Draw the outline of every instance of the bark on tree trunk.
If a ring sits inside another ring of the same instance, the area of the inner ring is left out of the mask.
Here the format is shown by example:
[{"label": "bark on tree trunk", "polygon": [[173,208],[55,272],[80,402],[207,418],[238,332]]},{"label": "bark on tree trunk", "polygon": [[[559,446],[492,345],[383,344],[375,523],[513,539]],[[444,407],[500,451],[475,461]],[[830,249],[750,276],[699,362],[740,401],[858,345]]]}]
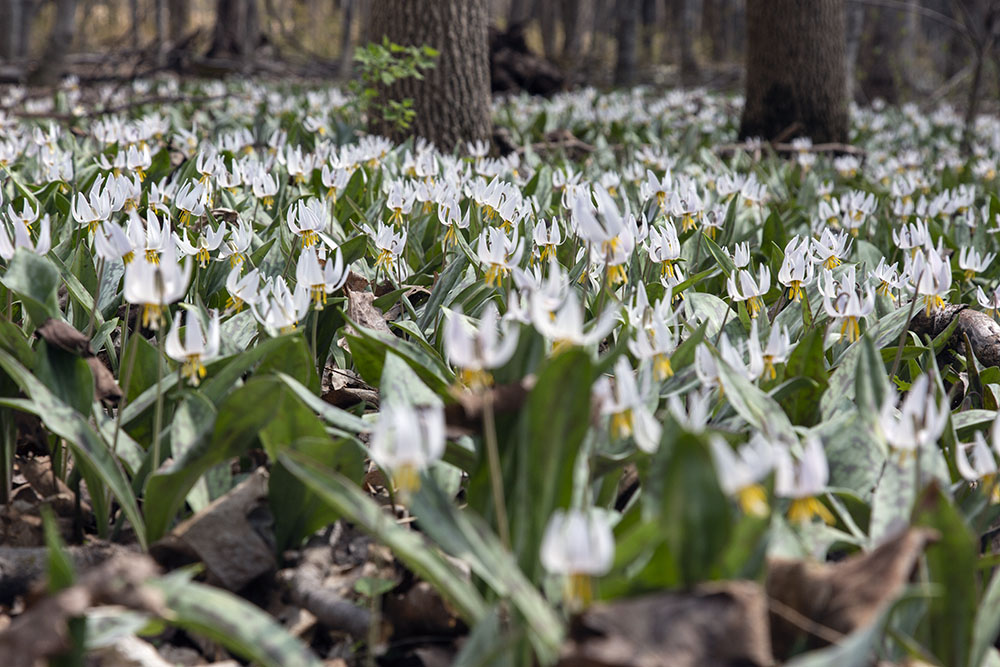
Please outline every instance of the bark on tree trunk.
[{"label": "bark on tree trunk", "polygon": [[341,24],[342,28],[340,51],[340,61],[339,68],[341,76],[347,78],[350,74],[352,69],[353,59],[353,41],[352,34],[355,12],[355,0],[341,0],[342,18]]},{"label": "bark on tree trunk", "polygon": [[617,54],[614,80],[616,85],[627,86],[633,84],[637,60],[637,38],[640,9],[640,0],[618,0],[618,17]]},{"label": "bark on tree trunk", "polygon": [[748,0],[746,13],[747,41],[745,104],[739,136],[773,139],[782,135],[811,137],[817,143],[834,142],[845,143],[848,138],[848,108],[846,94],[844,1],[840,0]]},{"label": "bark on tree trunk", "polygon": [[527,22],[531,17],[534,7],[534,0],[512,0],[509,10],[508,17],[508,26],[512,26],[518,24]]},{"label": "bark on tree trunk", "polygon": [[188,29],[190,14],[190,6],[188,0],[168,0],[169,24],[169,38],[175,45],[183,38]]},{"label": "bark on tree trunk", "polygon": [[557,4],[550,0],[541,3],[540,8],[539,18],[542,36],[542,40],[543,50],[545,57],[551,60],[555,58],[557,54],[556,39],[556,26],[558,21],[559,11]]},{"label": "bark on tree trunk", "polygon": [[852,5],[847,8],[846,25],[846,47],[845,62],[847,93],[846,93],[848,101],[854,100],[856,67],[860,42],[864,27],[865,8],[860,5]]},{"label": "bark on tree trunk", "polygon": [[74,33],[77,4],[77,0],[55,0],[56,14],[46,48],[37,67],[32,73],[29,79],[35,85],[51,85],[57,83],[64,72],[66,55],[71,45]]},{"label": "bark on tree trunk", "polygon": [[642,51],[646,62],[652,63],[654,56],[654,37],[657,31],[658,13],[658,4],[657,0],[641,0],[641,31]]},{"label": "bark on tree trunk", "polygon": [[23,13],[24,9],[22,0],[8,0],[5,7],[0,8],[0,24],[2,28],[0,34],[4,35],[3,44],[3,58],[7,60],[14,60],[20,57],[22,53],[20,45],[21,41],[23,22]]},{"label": "bark on tree trunk", "polygon": [[251,64],[253,55],[260,38],[259,10],[257,0],[218,0],[212,46],[207,54],[211,57],[238,57],[246,67]]},{"label": "bark on tree trunk", "polygon": [[486,0],[438,0],[426,3],[418,3],[411,0],[374,0],[371,12],[371,33],[373,41],[381,42],[384,35],[392,42],[407,46],[430,46],[440,51],[434,68],[425,72],[423,81],[412,78],[400,80],[383,92],[382,99],[402,100],[411,97],[416,115],[409,132],[404,132],[373,119],[371,125],[373,131],[401,140],[411,133],[427,139],[444,151],[468,141],[489,140],[491,131],[488,38],[488,21]]},{"label": "bark on tree trunk", "polygon": [[140,29],[139,6],[139,0],[130,0],[130,6],[131,28],[130,26],[131,44],[132,48],[136,50],[140,47]]},{"label": "bark on tree trunk", "polygon": [[694,46],[694,38],[697,22],[697,7],[694,0],[680,0],[679,32],[677,36],[680,47],[680,75],[682,86],[692,86],[698,79],[700,68]]}]

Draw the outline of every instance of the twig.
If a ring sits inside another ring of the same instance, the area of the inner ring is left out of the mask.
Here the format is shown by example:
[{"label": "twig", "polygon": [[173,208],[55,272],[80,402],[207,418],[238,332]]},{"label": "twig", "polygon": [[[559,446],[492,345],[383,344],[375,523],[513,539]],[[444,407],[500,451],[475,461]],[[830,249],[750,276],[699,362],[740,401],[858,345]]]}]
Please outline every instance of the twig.
[{"label": "twig", "polygon": [[[865,150],[849,144],[837,143],[824,143],[803,147],[795,146],[790,143],[771,143],[766,144],[777,152],[800,153],[842,153],[864,157],[867,154]],[[715,146],[715,153],[722,153],[742,151],[749,148],[746,143],[732,143]]]},{"label": "twig", "polygon": [[13,108],[0,108],[0,110],[22,118],[32,118],[51,119],[69,121],[76,119],[118,113],[137,107],[148,105],[169,105],[181,103],[200,103],[211,102],[234,97],[232,94],[213,96],[153,96],[139,99],[109,107],[99,109],[94,108],[79,114],[65,113],[32,112],[20,111]]},{"label": "twig", "polygon": [[792,607],[774,598],[769,596],[768,601],[769,610],[780,617],[804,631],[831,644],[836,644],[845,636],[841,633],[818,622],[800,613]]}]

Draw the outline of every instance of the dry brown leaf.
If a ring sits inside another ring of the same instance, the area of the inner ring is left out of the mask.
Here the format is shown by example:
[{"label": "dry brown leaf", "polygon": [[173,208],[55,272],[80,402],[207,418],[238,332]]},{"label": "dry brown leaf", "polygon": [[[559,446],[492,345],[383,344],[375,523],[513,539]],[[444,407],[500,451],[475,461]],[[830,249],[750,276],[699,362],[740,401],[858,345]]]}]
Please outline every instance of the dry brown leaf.
[{"label": "dry brown leaf", "polygon": [[370,291],[352,290],[348,283],[345,287],[347,298],[347,307],[346,314],[350,320],[364,327],[391,335],[391,331],[381,310],[374,306],[375,294]]},{"label": "dry brown leaf", "polygon": [[[50,504],[59,516],[69,516],[75,513],[75,493],[53,472],[50,457],[44,456],[29,458],[17,458],[18,469],[24,476],[31,487],[39,495],[41,500]],[[90,511],[88,506],[85,511]]]},{"label": "dry brown leaf", "polygon": [[491,399],[495,413],[515,412],[521,408],[536,383],[536,376],[528,375],[517,382],[493,387],[485,394],[469,391],[454,386],[449,392],[456,402],[447,405],[445,409],[446,422],[449,429],[458,434],[468,434],[480,431],[485,400]]},{"label": "dry brown leaf", "polygon": [[92,372],[95,383],[95,398],[111,405],[117,405],[123,395],[123,393],[114,376],[111,372],[98,357],[94,356],[86,357],[86,361]]},{"label": "dry brown leaf", "polygon": [[731,581],[702,586],[690,593],[661,593],[617,602],[595,605],[575,620],[559,663],[560,667],[604,666],[609,667],[689,667],[708,665],[773,665],[767,619],[767,601],[764,591],[754,582]]},{"label": "dry brown leaf", "polygon": [[82,356],[88,356],[93,354],[89,339],[82,333],[66,322],[48,317],[34,332],[48,343],[66,351]]},{"label": "dry brown leaf", "polygon": [[769,560],[766,590],[771,601],[771,635],[776,657],[783,658],[806,634],[810,647],[822,646],[839,637],[857,630],[872,622],[883,609],[900,595],[925,547],[936,539],[936,532],[927,529],[911,528],[868,553],[854,556],[835,564],[775,559]]},{"label": "dry brown leaf", "polygon": [[199,560],[205,564],[210,583],[216,583],[232,591],[239,591],[252,580],[276,567],[276,562],[272,546],[262,536],[250,519],[251,512],[267,502],[267,471],[259,467],[242,483],[178,526],[168,535],[151,547],[150,552],[159,562],[167,566]]},{"label": "dry brown leaf", "polygon": [[15,619],[7,629],[0,633],[0,656],[4,657],[4,667],[32,667],[38,662],[65,651],[69,647],[67,620],[80,615],[94,605],[116,605],[161,616],[166,613],[161,592],[144,586],[145,581],[157,574],[157,567],[149,557],[138,554],[121,555],[106,562],[80,577],[77,584],[54,595],[46,597]]}]

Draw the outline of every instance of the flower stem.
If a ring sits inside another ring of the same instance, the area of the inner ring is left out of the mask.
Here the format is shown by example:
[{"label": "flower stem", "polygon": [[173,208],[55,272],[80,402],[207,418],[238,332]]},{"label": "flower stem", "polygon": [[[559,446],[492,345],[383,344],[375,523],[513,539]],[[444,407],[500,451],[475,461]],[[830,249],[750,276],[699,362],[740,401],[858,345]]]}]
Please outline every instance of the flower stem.
[{"label": "flower stem", "polygon": [[509,551],[511,547],[510,534],[502,481],[502,471],[499,457],[492,394],[486,390],[483,394],[483,408],[484,438],[487,451],[490,473],[492,494],[496,511],[498,531],[502,545]]},{"label": "flower stem", "polygon": [[157,367],[157,391],[154,415],[153,454],[152,464],[150,468],[150,474],[154,473],[159,467],[161,460],[160,442],[161,436],[164,402],[163,392],[161,384],[163,377],[163,358],[165,354],[165,344],[162,332],[157,332],[158,344]]}]

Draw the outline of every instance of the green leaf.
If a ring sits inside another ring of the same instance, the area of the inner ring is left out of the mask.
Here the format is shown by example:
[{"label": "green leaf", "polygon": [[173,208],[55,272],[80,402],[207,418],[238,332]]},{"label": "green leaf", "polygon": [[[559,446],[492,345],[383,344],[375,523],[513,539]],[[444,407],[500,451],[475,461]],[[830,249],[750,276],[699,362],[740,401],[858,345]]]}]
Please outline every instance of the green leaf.
[{"label": "green leaf", "polygon": [[58,303],[57,292],[60,281],[59,272],[51,260],[37,255],[22,248],[18,248],[0,282],[18,296],[36,326],[41,324],[48,317],[63,319]]},{"label": "green leaf", "polygon": [[979,551],[979,540],[969,529],[956,508],[936,484],[932,484],[920,497],[914,513],[914,524],[930,527],[939,533],[941,539],[927,547],[926,558],[931,582],[938,585],[941,594],[928,600],[928,612],[922,620],[930,639],[929,646],[935,656],[945,665],[966,665],[973,640],[973,630],[978,602],[976,563]]},{"label": "green leaf", "polygon": [[707,445],[699,436],[686,432],[681,434],[671,446],[664,442],[653,458],[648,477],[644,482],[656,506],[665,549],[664,560],[657,564],[674,585],[689,586],[710,578],[715,565],[729,539],[731,528],[731,504],[720,488],[714,464]]},{"label": "green leaf", "polygon": [[460,558],[499,596],[508,597],[524,618],[534,647],[540,661],[545,664],[556,657],[564,635],[563,623],[554,610],[522,572],[511,554],[504,549],[499,540],[482,518],[467,511],[459,511],[428,477],[424,476],[424,482],[412,500],[414,514],[421,517],[421,525],[425,533],[438,545],[453,556]]},{"label": "green leaf", "polygon": [[974,623],[973,638],[968,667],[981,667],[987,653],[993,646],[1000,631],[1000,570],[996,570],[991,578],[979,604]]},{"label": "green leaf", "polygon": [[417,325],[422,332],[431,327],[441,313],[441,308],[448,302],[448,298],[464,276],[469,263],[467,257],[463,254],[454,254],[451,262],[439,277],[420,315]]},{"label": "green leaf", "polygon": [[793,442],[797,441],[794,429],[787,416],[778,403],[738,372],[730,368],[728,364],[720,359],[716,360],[720,380],[724,389],[724,395],[737,413],[747,422],[757,429],[781,438],[786,442]]},{"label": "green leaf", "polygon": [[43,505],[40,509],[43,522],[43,527],[47,553],[47,564],[48,592],[54,593],[72,586],[75,580],[75,573],[72,561],[67,553],[51,508],[47,505]]},{"label": "green leaf", "polygon": [[786,364],[785,372],[787,377],[799,377],[811,379],[814,384],[792,395],[784,404],[789,418],[796,425],[813,426],[819,420],[819,401],[828,386],[829,373],[826,368],[824,349],[825,331],[820,328],[812,328],[802,337],[796,345]]},{"label": "green leaf", "polygon": [[516,548],[525,572],[531,579],[537,579],[541,574],[538,562],[540,544],[547,523],[555,508],[569,509],[572,496],[576,461],[589,426],[593,369],[589,353],[576,347],[559,354],[540,372],[537,383],[528,396],[525,416],[528,437],[518,441],[518,456],[522,458],[524,475],[520,476],[517,485],[520,492],[508,504],[512,512],[513,533],[518,536]]},{"label": "green leaf", "polygon": [[157,540],[165,534],[188,493],[197,481],[212,466],[242,454],[253,446],[259,433],[278,413],[283,384],[273,377],[255,377],[221,401],[211,438],[205,438],[195,443],[169,466],[150,475],[146,488],[147,529],[151,540]]},{"label": "green leaf", "polygon": [[[50,431],[65,440],[82,472],[92,495],[95,512],[101,519],[107,518],[107,510],[100,492],[101,486],[106,485],[117,499],[124,513],[133,526],[137,539],[145,549],[146,543],[146,531],[130,484],[101,437],[92,428],[85,417],[66,405],[5,350],[0,349],[0,366],[31,399],[0,399],[0,405],[29,412],[38,415]],[[99,529],[106,530],[106,524],[99,524]]]},{"label": "green leaf", "polygon": [[322,662],[298,639],[292,636],[267,613],[251,603],[218,588],[191,581],[187,572],[181,570],[149,582],[149,585],[163,592],[167,609],[171,612],[165,619],[172,625],[204,636],[222,645],[235,654],[256,664],[268,667],[322,667]]}]

